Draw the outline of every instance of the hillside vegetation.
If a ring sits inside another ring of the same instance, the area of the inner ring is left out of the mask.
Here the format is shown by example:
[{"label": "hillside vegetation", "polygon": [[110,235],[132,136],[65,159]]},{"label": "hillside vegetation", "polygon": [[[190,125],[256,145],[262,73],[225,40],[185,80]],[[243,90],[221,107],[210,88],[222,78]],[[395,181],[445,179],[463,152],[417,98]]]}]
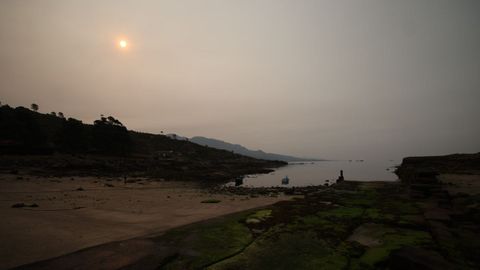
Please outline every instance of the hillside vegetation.
[{"label": "hillside vegetation", "polygon": [[9,106],[1,106],[0,111],[0,153],[2,157],[0,161],[0,170],[14,172],[27,170],[31,173],[58,175],[87,175],[146,176],[182,180],[226,180],[242,174],[247,174],[269,172],[271,168],[281,166],[286,163],[279,161],[269,161],[252,158],[226,151],[203,146],[187,141],[175,140],[163,135],[144,133],[128,130],[117,118],[103,116],[92,124],[86,124],[79,120],[51,114],[44,114],[22,107],[13,108]]}]

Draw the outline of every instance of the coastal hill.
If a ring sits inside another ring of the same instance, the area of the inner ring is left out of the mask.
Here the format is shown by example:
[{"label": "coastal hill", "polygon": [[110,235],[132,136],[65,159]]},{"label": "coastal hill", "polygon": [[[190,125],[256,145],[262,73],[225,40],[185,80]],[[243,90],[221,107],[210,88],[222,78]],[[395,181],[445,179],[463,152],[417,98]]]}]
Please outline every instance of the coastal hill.
[{"label": "coastal hill", "polygon": [[198,136],[190,138],[190,141],[198,144],[229,151],[233,151],[235,153],[259,159],[270,160],[279,160],[287,162],[313,161],[319,161],[322,159],[302,158],[291,156],[272,153],[267,153],[261,150],[251,150],[243,146],[238,144],[234,144],[219,140],[211,138]]},{"label": "coastal hill", "polygon": [[86,124],[79,120],[71,118],[66,119],[62,113],[53,113],[46,114],[37,112],[38,106],[32,106],[32,110],[22,107],[15,108],[5,105],[0,107],[0,154],[2,158],[0,162],[0,170],[7,172],[27,171],[31,173],[54,175],[87,175],[136,176],[145,176],[176,180],[226,180],[240,175],[269,172],[273,167],[285,166],[286,162],[256,159],[227,151],[199,145],[188,141],[172,139],[164,135],[145,133],[129,130],[117,119],[111,116],[102,116],[92,124]]}]

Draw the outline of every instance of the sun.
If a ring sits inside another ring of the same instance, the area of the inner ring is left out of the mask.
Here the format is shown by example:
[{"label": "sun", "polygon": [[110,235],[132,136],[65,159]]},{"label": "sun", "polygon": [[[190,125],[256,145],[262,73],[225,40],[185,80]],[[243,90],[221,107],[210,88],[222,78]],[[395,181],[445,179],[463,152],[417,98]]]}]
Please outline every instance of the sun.
[{"label": "sun", "polygon": [[119,43],[120,48],[126,48],[128,45],[127,41],[125,40],[120,40]]}]

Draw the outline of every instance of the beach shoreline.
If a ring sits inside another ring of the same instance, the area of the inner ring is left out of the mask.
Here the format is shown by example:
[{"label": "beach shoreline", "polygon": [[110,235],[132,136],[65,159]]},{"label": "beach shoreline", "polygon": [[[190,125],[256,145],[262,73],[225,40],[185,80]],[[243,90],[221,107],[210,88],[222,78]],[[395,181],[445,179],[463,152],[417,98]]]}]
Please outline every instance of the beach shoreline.
[{"label": "beach shoreline", "polygon": [[[286,265],[291,269],[304,262],[326,264],[333,269],[378,269],[387,266],[393,269],[412,264],[424,269],[454,269],[453,264],[463,269],[478,269],[478,223],[480,184],[478,155],[455,155],[440,157],[405,159],[397,171],[402,181],[389,182],[373,181],[340,181],[333,185],[326,186],[249,188],[225,186],[207,187],[199,182],[162,181],[150,178],[117,178],[83,177],[66,178],[19,175],[0,175],[1,200],[0,215],[8,222],[0,223],[1,238],[6,244],[1,247],[0,268],[33,269],[199,269],[278,269]],[[319,269],[307,264],[298,269]]]},{"label": "beach shoreline", "polygon": [[172,228],[224,215],[273,204],[293,197],[280,194],[256,194],[256,196],[220,193],[204,187],[198,182],[164,181],[148,178],[130,178],[126,180],[119,177],[47,177],[28,175],[0,174],[0,216],[4,222],[0,223],[0,238],[3,242],[0,248],[0,269],[6,269],[67,254],[83,249],[115,241],[120,241],[147,235],[160,234]]}]

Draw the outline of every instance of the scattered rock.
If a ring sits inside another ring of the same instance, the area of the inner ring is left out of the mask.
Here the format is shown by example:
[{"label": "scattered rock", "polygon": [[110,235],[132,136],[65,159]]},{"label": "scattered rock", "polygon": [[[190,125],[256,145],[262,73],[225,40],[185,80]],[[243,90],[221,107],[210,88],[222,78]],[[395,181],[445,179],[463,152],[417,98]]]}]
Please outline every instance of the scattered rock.
[{"label": "scattered rock", "polygon": [[209,199],[201,201],[201,203],[220,203],[221,201],[222,200],[212,199]]},{"label": "scattered rock", "polygon": [[352,234],[348,239],[348,241],[357,242],[364,246],[371,247],[379,246],[382,242],[381,241],[382,236],[385,234],[386,230],[385,226],[378,224],[370,223],[366,223],[356,228]]},{"label": "scattered rock", "polygon": [[25,207],[25,204],[23,203],[17,203],[11,206],[13,208],[20,208]]},{"label": "scattered rock", "polygon": [[246,218],[246,223],[249,224],[257,224],[261,222],[261,220],[257,218],[248,218],[247,220]]},{"label": "scattered rock", "polygon": [[256,234],[260,234],[264,232],[266,230],[260,229],[251,229],[252,233]]},{"label": "scattered rock", "polygon": [[18,208],[29,207],[34,208],[39,207],[39,205],[35,203],[29,204],[21,203],[18,203],[14,204],[10,207],[14,208]]},{"label": "scattered rock", "polygon": [[424,214],[426,219],[429,220],[449,221],[450,221],[449,211],[445,209],[439,208],[433,208],[435,209],[430,209],[425,212]]},{"label": "scattered rock", "polygon": [[426,250],[421,248],[411,247],[405,247],[393,252],[392,253],[388,261],[389,269],[396,270],[412,269],[431,270],[439,269],[446,270],[454,269],[453,265],[447,261],[438,253],[434,251],[430,250]]}]

